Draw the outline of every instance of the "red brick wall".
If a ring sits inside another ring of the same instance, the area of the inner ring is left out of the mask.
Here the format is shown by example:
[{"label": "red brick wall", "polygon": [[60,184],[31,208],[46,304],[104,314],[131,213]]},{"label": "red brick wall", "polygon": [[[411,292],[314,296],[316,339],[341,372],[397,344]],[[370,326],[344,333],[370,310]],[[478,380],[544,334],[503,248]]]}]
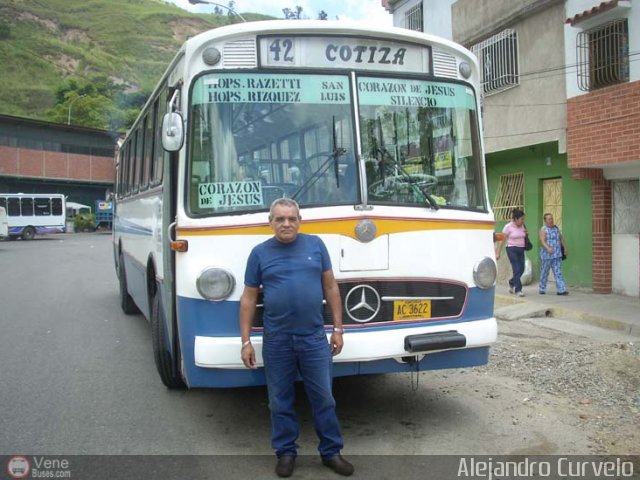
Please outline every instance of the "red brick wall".
[{"label": "red brick wall", "polygon": [[115,178],[115,172],[114,159],[105,157],[95,157],[95,156],[91,158],[91,174],[93,178],[98,178],[103,179],[110,182],[113,182]]},{"label": "red brick wall", "polygon": [[640,81],[617,85],[597,90],[568,100],[567,105],[567,141],[568,167],[573,169],[605,165],[640,159]]},{"label": "red brick wall", "polygon": [[91,178],[91,163],[87,161],[87,157],[82,155],[76,154],[69,154],[68,158],[68,162],[69,170],[73,172],[77,176],[83,178]]},{"label": "red brick wall", "polygon": [[19,149],[18,156],[18,174],[21,175],[33,177],[44,177],[44,161],[45,153],[44,151]]},{"label": "red brick wall", "polygon": [[45,165],[44,176],[48,178],[68,178],[68,169],[67,154],[62,153],[58,152],[46,152],[45,157]]},{"label": "red brick wall", "polygon": [[611,293],[612,289],[612,195],[611,182],[605,179],[601,169],[573,169],[572,178],[580,180],[591,180],[592,184],[592,269],[593,289],[594,293]]},{"label": "red brick wall", "polygon": [[17,175],[18,169],[18,152],[16,148],[5,146],[0,145],[0,174],[13,175]]},{"label": "red brick wall", "polygon": [[115,171],[114,158],[27,149],[4,146],[0,146],[0,175],[18,176],[23,177],[48,178],[105,183],[113,183]]}]

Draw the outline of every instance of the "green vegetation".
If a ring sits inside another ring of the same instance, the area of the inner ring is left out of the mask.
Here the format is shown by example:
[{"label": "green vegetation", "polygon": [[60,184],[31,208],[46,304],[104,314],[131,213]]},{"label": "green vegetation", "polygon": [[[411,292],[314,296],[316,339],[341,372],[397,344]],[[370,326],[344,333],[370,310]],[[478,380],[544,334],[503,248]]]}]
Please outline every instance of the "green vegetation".
[{"label": "green vegetation", "polygon": [[95,222],[96,218],[95,214],[91,213],[80,213],[74,217],[74,232],[80,232],[91,231],[95,230]]},{"label": "green vegetation", "polygon": [[[182,42],[187,38],[206,30],[239,21],[238,17],[222,13],[194,15],[162,0],[84,0],[80,2],[65,0],[3,0],[0,4],[0,57],[2,61],[3,93],[0,97],[0,114],[31,118],[90,127],[122,131],[129,126]],[[272,18],[260,14],[241,13],[248,21]]]}]

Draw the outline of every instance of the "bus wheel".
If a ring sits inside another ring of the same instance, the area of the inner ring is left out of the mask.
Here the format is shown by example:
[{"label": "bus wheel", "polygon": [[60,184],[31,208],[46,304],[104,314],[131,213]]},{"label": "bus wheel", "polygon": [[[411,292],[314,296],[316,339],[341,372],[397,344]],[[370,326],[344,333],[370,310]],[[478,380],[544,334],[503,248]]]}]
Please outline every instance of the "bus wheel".
[{"label": "bus wheel", "polygon": [[35,237],[35,233],[36,233],[34,228],[30,226],[29,226],[25,228],[24,229],[21,236],[23,240],[31,240]]},{"label": "bus wheel", "polygon": [[155,364],[160,377],[164,385],[171,389],[180,389],[185,388],[185,384],[176,369],[173,368],[173,364],[171,356],[167,349],[167,337],[163,318],[160,307],[160,295],[157,288],[152,300],[150,320],[152,335],[152,340]]},{"label": "bus wheel", "polygon": [[139,310],[135,303],[133,299],[128,292],[123,255],[120,252],[119,259],[118,271],[119,283],[119,291],[121,308],[124,313],[129,315],[138,313]]}]

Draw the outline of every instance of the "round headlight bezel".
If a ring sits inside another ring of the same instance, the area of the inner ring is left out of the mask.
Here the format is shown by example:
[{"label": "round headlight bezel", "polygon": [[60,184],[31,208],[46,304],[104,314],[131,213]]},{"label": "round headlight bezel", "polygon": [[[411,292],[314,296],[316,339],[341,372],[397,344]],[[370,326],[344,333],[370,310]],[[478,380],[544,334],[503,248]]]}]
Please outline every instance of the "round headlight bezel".
[{"label": "round headlight bezel", "polygon": [[466,61],[462,61],[459,65],[459,72],[463,78],[467,79],[471,76],[472,72],[472,68],[470,64]]},{"label": "round headlight bezel", "polygon": [[497,273],[497,266],[494,260],[489,257],[484,257],[484,258],[475,263],[473,270],[473,278],[476,285],[480,288],[485,289],[491,288],[496,285]]},{"label": "round headlight bezel", "polygon": [[236,283],[234,275],[227,269],[220,267],[208,267],[201,271],[196,280],[196,287],[200,295],[204,298],[211,301],[218,302],[225,300],[230,297],[235,289]]}]

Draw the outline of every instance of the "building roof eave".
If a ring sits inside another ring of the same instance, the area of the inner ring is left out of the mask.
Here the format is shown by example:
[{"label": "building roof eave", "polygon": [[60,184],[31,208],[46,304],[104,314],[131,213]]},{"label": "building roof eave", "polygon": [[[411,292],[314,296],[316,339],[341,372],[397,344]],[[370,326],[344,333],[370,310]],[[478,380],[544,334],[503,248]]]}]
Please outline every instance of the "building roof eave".
[{"label": "building roof eave", "polygon": [[604,1],[590,9],[585,10],[570,17],[565,20],[565,24],[568,24],[574,26],[595,16],[614,9],[627,9],[631,7],[631,0],[607,0],[609,1]]}]

